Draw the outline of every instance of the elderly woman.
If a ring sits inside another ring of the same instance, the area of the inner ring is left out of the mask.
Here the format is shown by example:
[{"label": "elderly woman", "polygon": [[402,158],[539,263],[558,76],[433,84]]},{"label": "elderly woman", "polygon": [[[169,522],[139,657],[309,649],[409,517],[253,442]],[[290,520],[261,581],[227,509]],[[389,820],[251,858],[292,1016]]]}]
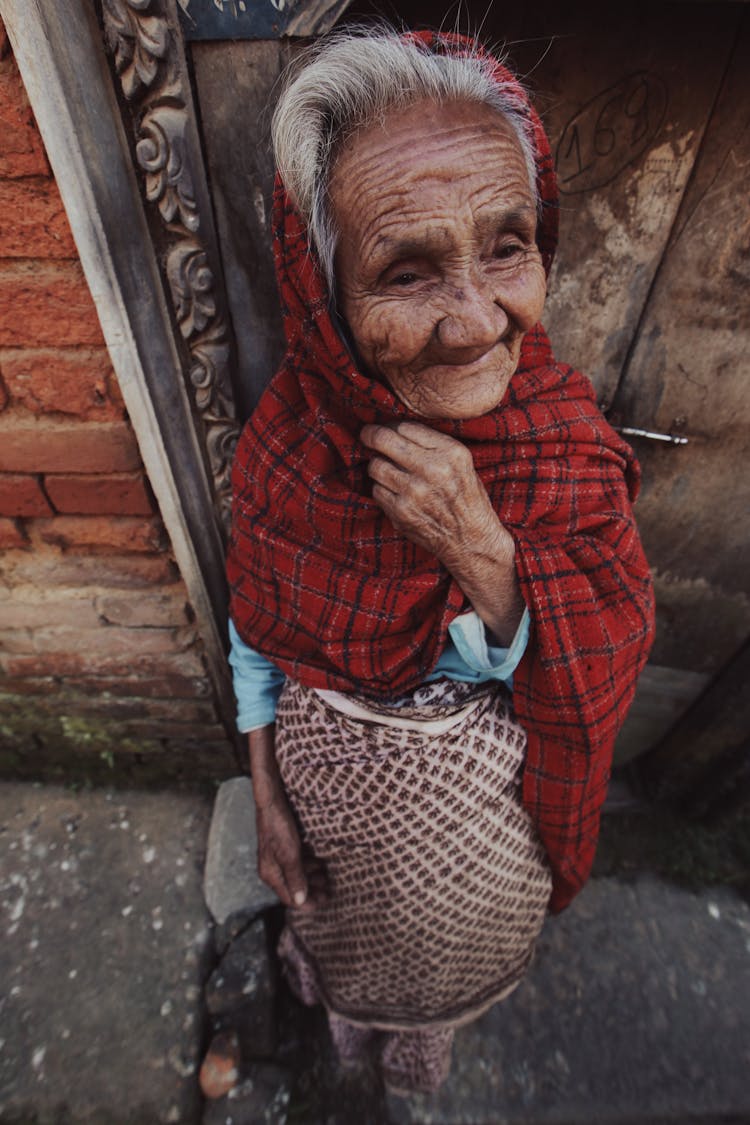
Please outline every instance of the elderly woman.
[{"label": "elderly woman", "polygon": [[274,246],[287,341],[286,358],[244,430],[235,461],[233,531],[229,561],[234,669],[241,730],[247,731],[257,814],[260,874],[290,909],[279,949],[292,985],[306,1003],[322,1002],[342,1061],[375,1056],[389,1087],[433,1091],[447,1075],[453,1030],[508,994],[521,981],[547,910],[562,910],[585,881],[592,862],[615,736],[646,657],[652,630],[651,584],[629,506],[638,485],[633,455],[599,414],[587,379],[555,361],[540,321],[556,238],[557,198],[548,142],[523,89],[499,61],[459,36],[381,32],[344,34],[329,41],[287,84],[274,117],[276,167]]}]

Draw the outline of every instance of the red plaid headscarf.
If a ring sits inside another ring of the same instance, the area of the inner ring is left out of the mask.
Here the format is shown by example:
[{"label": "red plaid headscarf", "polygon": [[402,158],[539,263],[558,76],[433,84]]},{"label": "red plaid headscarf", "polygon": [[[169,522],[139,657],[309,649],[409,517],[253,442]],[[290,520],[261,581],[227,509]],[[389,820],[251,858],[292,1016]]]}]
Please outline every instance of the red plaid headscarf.
[{"label": "red plaid headscarf", "polygon": [[[445,647],[449,622],[470,607],[461,590],[438,560],[397,533],[372,498],[367,466],[371,454],[358,438],[363,424],[411,417],[387,385],[357,369],[332,316],[328,292],[305,229],[279,181],[274,200],[274,249],[287,342],[285,359],[241,435],[233,471],[233,523],[228,562],[232,618],[242,638],[290,676],[309,686],[382,697],[397,696],[423,682]],[[499,518],[515,539],[517,575],[532,621],[531,642],[514,675],[514,708],[529,737],[522,795],[548,853],[554,874],[551,910],[562,909],[586,881],[593,860],[615,736],[625,716],[653,636],[653,601],[649,574],[630,507],[640,476],[631,451],[599,413],[590,383],[579,372],[556,362],[543,329],[539,324],[524,338],[519,365],[501,405],[476,420],[429,423],[466,444]],[[510,82],[534,135],[542,215],[537,240],[548,272],[557,241],[557,192],[549,145],[540,121],[514,77],[497,62],[497,78]],[[466,50],[464,39],[420,32],[425,48],[445,52]]]}]

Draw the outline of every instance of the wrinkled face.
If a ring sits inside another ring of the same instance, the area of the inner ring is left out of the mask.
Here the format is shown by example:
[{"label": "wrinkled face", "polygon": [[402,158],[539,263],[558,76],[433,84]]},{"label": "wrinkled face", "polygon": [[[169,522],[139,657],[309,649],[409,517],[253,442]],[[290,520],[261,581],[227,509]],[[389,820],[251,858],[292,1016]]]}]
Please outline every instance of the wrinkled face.
[{"label": "wrinkled face", "polygon": [[518,363],[522,337],[541,317],[546,288],[540,253],[535,243],[536,213],[525,160],[511,127],[490,107],[460,102],[440,106],[424,102],[392,113],[382,123],[358,132],[337,157],[330,181],[331,201],[340,236],[335,262],[339,305],[366,367],[388,383],[399,399],[417,415],[427,418],[466,419],[480,416],[499,404]]}]

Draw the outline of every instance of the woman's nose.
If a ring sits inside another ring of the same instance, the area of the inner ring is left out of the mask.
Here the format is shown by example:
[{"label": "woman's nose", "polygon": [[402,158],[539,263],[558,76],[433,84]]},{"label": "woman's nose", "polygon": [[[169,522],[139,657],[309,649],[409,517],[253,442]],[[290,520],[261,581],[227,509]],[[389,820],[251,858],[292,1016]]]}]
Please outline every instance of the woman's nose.
[{"label": "woman's nose", "polygon": [[[509,319],[493,288],[478,284],[469,284],[453,290],[446,304],[444,313],[436,324],[435,333],[438,343],[444,348],[452,351],[469,353],[474,352],[477,358],[496,344],[504,335],[508,327]],[[459,362],[470,362],[473,357],[468,354],[465,359],[461,357]]]}]

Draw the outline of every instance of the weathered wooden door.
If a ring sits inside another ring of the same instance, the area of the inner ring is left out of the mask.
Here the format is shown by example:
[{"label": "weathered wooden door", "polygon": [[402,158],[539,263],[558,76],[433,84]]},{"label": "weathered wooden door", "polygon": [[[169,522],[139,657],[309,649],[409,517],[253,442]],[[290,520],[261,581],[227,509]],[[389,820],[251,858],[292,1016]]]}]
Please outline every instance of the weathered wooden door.
[{"label": "weathered wooden door", "polygon": [[667,4],[644,7],[577,5],[560,16],[551,5],[517,29],[518,52],[541,95],[541,105],[555,149],[562,202],[560,253],[552,277],[546,316],[558,356],[582,367],[592,377],[603,409],[614,424],[636,432],[630,438],[643,467],[643,489],[637,513],[657,592],[657,639],[636,703],[618,746],[620,761],[654,745],[731,659],[750,634],[750,568],[748,562],[750,481],[744,467],[750,442],[750,274],[748,268],[750,205],[745,179],[750,162],[750,30],[745,6],[726,4]]}]

